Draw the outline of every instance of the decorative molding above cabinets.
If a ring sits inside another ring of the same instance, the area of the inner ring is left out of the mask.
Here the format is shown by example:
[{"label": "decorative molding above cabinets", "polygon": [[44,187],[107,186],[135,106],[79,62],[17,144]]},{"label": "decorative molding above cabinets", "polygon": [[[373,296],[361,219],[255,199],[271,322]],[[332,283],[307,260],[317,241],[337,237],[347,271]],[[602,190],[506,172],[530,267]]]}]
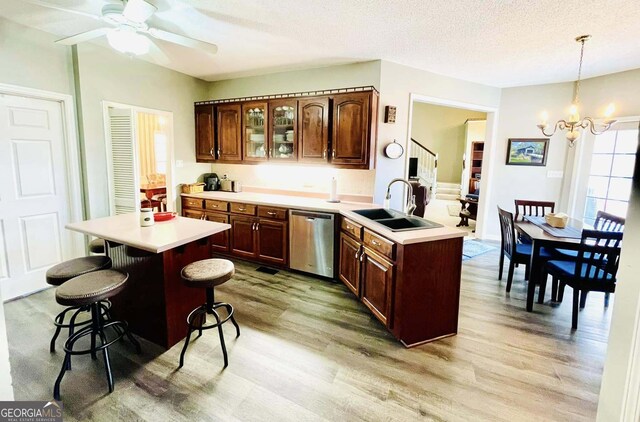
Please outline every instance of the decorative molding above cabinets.
[{"label": "decorative molding above cabinets", "polygon": [[372,86],[351,88],[199,102],[195,103],[196,161],[201,162],[213,162],[243,164],[254,164],[262,162],[276,163],[298,163],[326,165],[342,168],[371,169],[375,168],[375,157],[377,133],[378,93]]}]

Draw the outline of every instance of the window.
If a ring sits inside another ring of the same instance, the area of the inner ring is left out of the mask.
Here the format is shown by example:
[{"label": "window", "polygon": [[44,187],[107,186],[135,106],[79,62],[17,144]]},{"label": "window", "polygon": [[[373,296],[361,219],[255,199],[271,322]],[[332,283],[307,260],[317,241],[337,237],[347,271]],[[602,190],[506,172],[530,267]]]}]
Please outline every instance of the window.
[{"label": "window", "polygon": [[610,130],[596,137],[595,140],[588,183],[584,219],[586,223],[593,225],[598,211],[602,210],[622,217],[626,216],[629,198],[631,193],[634,167],[638,143],[638,129],[625,128],[616,130]]}]

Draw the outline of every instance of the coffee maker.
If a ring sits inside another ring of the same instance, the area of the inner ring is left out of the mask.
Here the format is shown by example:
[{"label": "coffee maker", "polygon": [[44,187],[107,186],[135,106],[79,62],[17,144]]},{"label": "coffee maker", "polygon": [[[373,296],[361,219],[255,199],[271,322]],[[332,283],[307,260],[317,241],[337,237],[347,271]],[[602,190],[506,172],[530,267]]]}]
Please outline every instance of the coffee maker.
[{"label": "coffee maker", "polygon": [[217,175],[216,173],[207,173],[203,175],[203,181],[205,184],[204,190],[207,191],[216,191],[220,189],[220,180]]}]

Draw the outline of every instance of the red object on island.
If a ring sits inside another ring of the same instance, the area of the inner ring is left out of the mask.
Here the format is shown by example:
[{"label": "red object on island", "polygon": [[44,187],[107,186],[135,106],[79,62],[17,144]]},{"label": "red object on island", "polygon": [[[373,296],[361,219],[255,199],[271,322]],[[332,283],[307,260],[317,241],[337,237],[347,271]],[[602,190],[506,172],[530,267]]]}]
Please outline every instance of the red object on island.
[{"label": "red object on island", "polygon": [[154,220],[159,222],[163,221],[167,221],[172,219],[176,217],[176,213],[172,212],[157,212],[155,213],[154,214]]}]

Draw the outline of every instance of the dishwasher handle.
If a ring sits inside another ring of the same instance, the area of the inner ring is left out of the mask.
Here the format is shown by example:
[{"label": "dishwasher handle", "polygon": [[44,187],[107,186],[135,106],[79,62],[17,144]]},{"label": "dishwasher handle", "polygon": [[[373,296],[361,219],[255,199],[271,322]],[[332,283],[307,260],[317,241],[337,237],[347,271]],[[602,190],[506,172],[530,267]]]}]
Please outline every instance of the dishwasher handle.
[{"label": "dishwasher handle", "polygon": [[290,210],[291,216],[305,217],[307,221],[314,221],[317,219],[331,220],[335,217],[333,214],[313,212],[294,210]]}]

